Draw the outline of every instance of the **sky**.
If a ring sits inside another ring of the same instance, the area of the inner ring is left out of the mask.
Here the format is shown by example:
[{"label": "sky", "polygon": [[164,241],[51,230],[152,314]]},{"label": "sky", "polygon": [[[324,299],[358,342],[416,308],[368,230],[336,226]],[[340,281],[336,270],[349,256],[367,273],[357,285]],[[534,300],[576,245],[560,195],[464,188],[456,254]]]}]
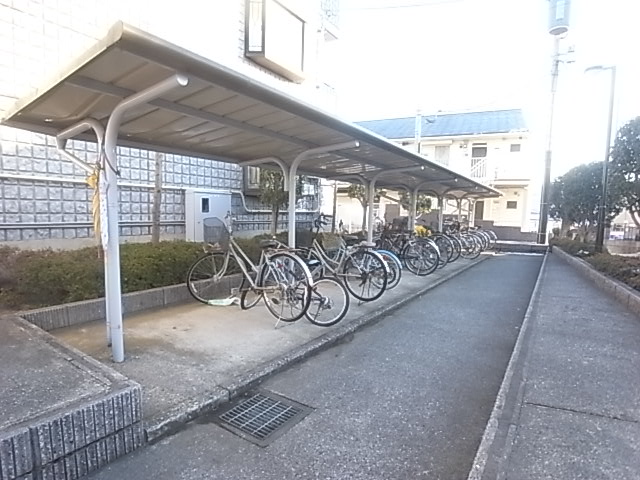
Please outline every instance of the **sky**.
[{"label": "sky", "polygon": [[[418,108],[424,113],[523,108],[532,136],[533,148],[531,161],[539,161],[542,175],[550,111],[551,60],[554,40],[548,32],[548,0],[342,0],[340,27],[341,37],[335,46],[336,69],[333,74],[338,94],[339,114],[352,121],[371,119],[413,116]],[[634,24],[640,16],[640,3],[635,0],[571,0],[570,32],[561,41],[560,51],[565,54],[571,47],[576,53],[562,55],[554,115],[552,150],[552,178],[579,164],[602,160],[605,154],[610,71],[584,73],[587,67],[594,65],[617,65],[617,75],[614,130],[640,114],[640,65],[637,48],[640,44],[639,34],[634,31]]]}]

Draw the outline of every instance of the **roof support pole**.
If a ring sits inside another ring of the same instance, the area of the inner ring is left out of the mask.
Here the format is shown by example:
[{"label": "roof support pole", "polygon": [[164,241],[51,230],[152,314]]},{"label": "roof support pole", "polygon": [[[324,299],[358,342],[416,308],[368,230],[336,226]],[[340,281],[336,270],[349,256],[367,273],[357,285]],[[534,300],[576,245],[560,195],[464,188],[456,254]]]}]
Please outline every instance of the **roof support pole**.
[{"label": "roof support pole", "polygon": [[468,215],[469,221],[469,226],[473,226],[475,223],[475,208],[474,210],[475,204],[475,200],[471,198],[467,198],[469,211]]},{"label": "roof support pole", "polygon": [[410,206],[408,226],[409,232],[414,232],[416,224],[417,218],[417,208],[418,190],[417,188],[410,192],[409,191],[410,202]]},{"label": "roof support pole", "polygon": [[456,203],[458,214],[458,222],[461,223],[462,221],[462,199],[458,198],[456,198]]},{"label": "roof support pole", "polygon": [[444,198],[441,194],[437,196],[438,204],[438,231],[441,232],[443,231],[443,227],[444,205]]},{"label": "roof support pole", "polygon": [[96,120],[91,118],[88,118],[60,132],[56,137],[56,142],[58,153],[64,158],[70,161],[87,172],[88,173],[92,173],[94,169],[93,167],[69,152],[65,149],[67,140],[87,130],[92,129],[96,135],[98,147],[98,152],[100,152],[103,146],[105,132],[102,124]]},{"label": "roof support pole", "polygon": [[283,187],[285,192],[289,191],[289,168],[284,161],[277,157],[272,156],[241,162],[238,164],[243,167],[248,166],[254,166],[261,165],[267,163],[274,163],[279,166],[282,172],[283,176]]},{"label": "roof support pole", "polygon": [[108,238],[105,253],[105,275],[106,279],[105,292],[107,320],[110,325],[113,361],[118,363],[124,361],[124,350],[122,314],[119,241],[119,220],[117,174],[117,156],[116,151],[119,128],[126,112],[133,108],[146,103],[177,87],[185,87],[188,83],[188,77],[181,74],[176,74],[140,92],[134,94],[122,100],[112,111],[107,124],[105,136],[105,147],[106,163],[105,167],[107,190],[107,226]]},{"label": "roof support pole", "polygon": [[290,247],[295,247],[296,209],[296,178],[297,170],[301,162],[315,155],[359,147],[359,141],[352,140],[344,143],[322,146],[306,150],[297,155],[290,166],[289,173],[289,194],[288,217],[288,243]]},{"label": "roof support pole", "polygon": [[[105,130],[103,125],[97,120],[92,118],[88,118],[60,132],[56,137],[56,142],[58,153],[63,157],[84,170],[89,174],[93,174],[94,167],[85,162],[66,150],[66,146],[67,140],[91,128],[96,136],[98,148],[97,149],[97,157],[96,162],[101,162],[101,154],[104,144],[104,140]],[[111,331],[109,321],[108,310],[106,310],[107,318],[106,325],[107,345],[111,345]],[[104,274],[106,286],[108,283],[108,272],[106,268],[106,255],[105,258],[105,269]]]},{"label": "roof support pole", "polygon": [[413,166],[411,167],[403,167],[385,170],[380,171],[374,175],[369,184],[368,195],[368,210],[367,233],[367,242],[372,243],[373,241],[373,230],[374,220],[373,207],[375,196],[375,186],[378,178],[387,173],[398,173],[423,169],[425,167],[419,166]]}]

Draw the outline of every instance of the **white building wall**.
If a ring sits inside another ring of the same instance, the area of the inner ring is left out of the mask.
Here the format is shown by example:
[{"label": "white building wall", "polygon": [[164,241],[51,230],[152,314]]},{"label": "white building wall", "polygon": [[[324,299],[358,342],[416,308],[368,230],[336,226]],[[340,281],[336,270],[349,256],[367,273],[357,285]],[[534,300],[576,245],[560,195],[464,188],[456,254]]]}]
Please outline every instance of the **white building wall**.
[{"label": "white building wall", "polygon": [[[116,21],[120,20],[236,70],[293,96],[325,108],[332,103],[322,98],[329,90],[316,88],[316,83],[322,79],[315,56],[324,48],[324,39],[318,28],[322,18],[321,0],[282,0],[307,21],[305,60],[308,80],[300,84],[292,83],[268,71],[244,57],[245,0],[183,0],[179,2],[136,0],[0,0],[0,118],[14,102],[42,84],[46,79],[64,68],[105,33]],[[0,242],[19,242],[22,246],[35,242],[42,246],[58,245],[59,241],[74,240],[77,245],[91,241],[90,189],[85,184],[86,173],[58,156],[53,137],[0,126]],[[235,165],[179,155],[165,155],[163,170],[164,190],[161,219],[163,236],[171,238],[184,236],[184,188],[215,189],[241,191],[243,170]],[[155,164],[155,153],[137,149],[119,148],[118,155],[122,175],[120,220],[122,236],[128,240],[149,234],[151,193]],[[269,213],[251,214],[244,210],[240,197],[234,193],[231,207],[241,223],[240,230],[257,233],[270,227]],[[91,163],[96,157],[95,144],[72,140],[68,145],[78,157]],[[249,208],[265,211],[256,198],[246,198]],[[315,210],[314,200],[304,198],[304,209]],[[298,214],[298,221],[310,222],[311,213]],[[332,59],[324,56],[325,64]]]}]

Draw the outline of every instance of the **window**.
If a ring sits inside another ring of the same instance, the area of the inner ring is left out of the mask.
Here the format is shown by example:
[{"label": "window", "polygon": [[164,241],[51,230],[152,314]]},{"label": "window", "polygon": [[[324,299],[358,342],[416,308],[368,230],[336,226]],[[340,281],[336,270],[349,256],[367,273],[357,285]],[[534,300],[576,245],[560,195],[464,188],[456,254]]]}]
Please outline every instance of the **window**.
[{"label": "window", "polygon": [[260,191],[260,167],[249,166],[244,168],[243,176],[244,180],[244,193],[248,195],[259,195]]},{"label": "window", "polygon": [[446,145],[446,146],[437,145],[435,148],[435,161],[443,165],[448,166],[449,162],[450,146]]},{"label": "window", "polygon": [[511,144],[510,147],[510,152],[520,152],[521,150],[521,144]]},{"label": "window", "polygon": [[506,209],[517,209],[517,201],[507,201]]},{"label": "window", "polygon": [[209,198],[202,198],[201,201],[201,212],[204,213],[209,213]]},{"label": "window", "polygon": [[472,147],[472,157],[477,158],[483,158],[487,156],[487,147],[485,143],[481,144],[473,144]]},{"label": "window", "polygon": [[246,0],[245,35],[245,56],[266,68],[292,81],[299,83],[304,80],[304,51],[305,21],[276,0]]}]

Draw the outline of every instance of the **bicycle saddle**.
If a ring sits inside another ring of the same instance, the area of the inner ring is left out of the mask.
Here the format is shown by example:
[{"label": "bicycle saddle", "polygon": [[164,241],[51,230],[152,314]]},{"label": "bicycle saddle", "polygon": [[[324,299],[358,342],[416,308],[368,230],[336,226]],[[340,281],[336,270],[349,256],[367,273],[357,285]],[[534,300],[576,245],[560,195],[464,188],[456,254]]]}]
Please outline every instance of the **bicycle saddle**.
[{"label": "bicycle saddle", "polygon": [[265,249],[272,248],[276,248],[279,246],[279,242],[275,240],[268,239],[266,240],[261,240],[259,243],[260,248]]},{"label": "bicycle saddle", "polygon": [[355,245],[359,240],[360,239],[356,236],[346,235],[347,236],[343,236],[343,240],[348,244],[346,245]]}]

